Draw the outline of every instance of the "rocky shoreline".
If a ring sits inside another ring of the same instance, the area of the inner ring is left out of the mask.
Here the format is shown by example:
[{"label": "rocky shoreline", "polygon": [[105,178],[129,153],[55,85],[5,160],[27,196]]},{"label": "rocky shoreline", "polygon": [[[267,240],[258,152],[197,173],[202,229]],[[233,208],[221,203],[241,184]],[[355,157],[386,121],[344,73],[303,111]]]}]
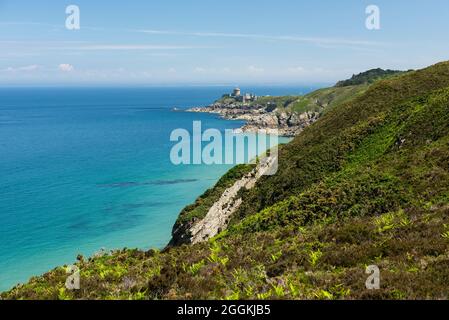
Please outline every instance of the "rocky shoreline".
[{"label": "rocky shoreline", "polygon": [[270,110],[269,107],[262,105],[245,105],[237,104],[215,103],[205,107],[196,107],[185,110],[188,112],[207,113],[217,114],[224,119],[231,120],[243,120],[247,123],[240,129],[242,133],[252,132],[254,133],[260,130],[265,130],[269,133],[276,133],[281,136],[292,137],[296,136],[308,126],[315,122],[321,115],[317,112],[311,112],[297,113],[278,109]]}]

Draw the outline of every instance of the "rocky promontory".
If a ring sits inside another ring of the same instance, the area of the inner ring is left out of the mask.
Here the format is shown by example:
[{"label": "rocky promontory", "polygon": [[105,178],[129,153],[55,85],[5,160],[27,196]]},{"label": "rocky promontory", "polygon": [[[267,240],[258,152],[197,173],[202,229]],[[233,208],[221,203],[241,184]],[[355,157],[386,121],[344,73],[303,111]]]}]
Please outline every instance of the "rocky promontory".
[{"label": "rocky promontory", "polygon": [[211,105],[203,107],[196,107],[186,110],[189,112],[198,112],[218,114],[222,118],[230,120],[243,120],[247,122],[241,129],[242,132],[257,132],[262,129],[265,130],[275,132],[282,136],[292,137],[297,135],[306,127],[319,119],[320,112],[309,111],[301,113],[294,112],[283,108],[276,107],[268,103],[264,104],[254,103],[247,104],[243,103],[224,101],[219,101]]}]

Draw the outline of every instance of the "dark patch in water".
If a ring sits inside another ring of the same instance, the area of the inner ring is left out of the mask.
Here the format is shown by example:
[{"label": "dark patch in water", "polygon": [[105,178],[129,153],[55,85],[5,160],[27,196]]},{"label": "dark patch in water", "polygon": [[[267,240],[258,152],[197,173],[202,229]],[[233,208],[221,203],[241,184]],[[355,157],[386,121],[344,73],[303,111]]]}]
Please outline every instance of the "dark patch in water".
[{"label": "dark patch in water", "polygon": [[148,185],[148,183],[130,182],[117,182],[119,183],[103,184],[97,185],[100,187],[120,188],[125,187],[131,187]]},{"label": "dark patch in water", "polygon": [[167,204],[160,202],[143,202],[141,203],[129,203],[113,205],[114,204],[109,204],[97,214],[90,216],[79,216],[76,221],[68,226],[68,229],[72,230],[81,231],[88,234],[91,233],[98,233],[99,229],[106,231],[113,231],[119,228],[124,229],[131,228],[138,225],[139,220],[146,216],[134,211],[144,208],[152,208]]},{"label": "dark patch in water", "polygon": [[97,230],[100,229],[104,232],[109,232],[120,231],[138,226],[139,225],[139,221],[144,217],[144,215],[138,214],[133,214],[129,215],[125,216],[127,217],[122,217],[122,219],[114,219],[114,221],[109,221],[103,224],[98,225],[96,228]]},{"label": "dark patch in water", "polygon": [[122,215],[135,210],[137,209],[146,208],[151,208],[160,206],[165,204],[167,203],[157,202],[146,202],[142,203],[132,203],[117,205],[110,205],[102,210],[105,211],[103,212],[110,214],[118,214]]},{"label": "dark patch in water", "polygon": [[198,179],[177,179],[173,180],[162,180],[154,181],[153,184],[156,185],[169,185],[185,183],[190,183],[198,181]]},{"label": "dark patch in water", "polygon": [[98,184],[98,187],[111,188],[117,188],[136,187],[154,185],[170,185],[186,183],[190,183],[198,181],[198,179],[176,179],[172,180],[160,180],[144,182],[122,182],[106,184]]},{"label": "dark patch in water", "polygon": [[128,212],[127,214],[123,214],[118,215],[111,215],[103,217],[98,217],[93,221],[88,222],[86,220],[78,222],[68,226],[68,229],[72,230],[76,230],[76,232],[85,236],[94,235],[98,235],[102,234],[106,232],[110,232],[129,229],[138,226],[140,222],[145,216],[141,214]]},{"label": "dark patch in water", "polygon": [[68,229],[78,230],[81,229],[88,229],[89,227],[89,223],[86,221],[81,221],[74,223],[68,226]]}]

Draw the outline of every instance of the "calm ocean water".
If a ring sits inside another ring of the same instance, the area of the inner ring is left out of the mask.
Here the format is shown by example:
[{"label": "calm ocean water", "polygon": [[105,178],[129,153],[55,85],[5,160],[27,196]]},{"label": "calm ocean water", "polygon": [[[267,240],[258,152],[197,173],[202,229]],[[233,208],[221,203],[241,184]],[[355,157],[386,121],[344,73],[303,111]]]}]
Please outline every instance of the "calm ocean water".
[{"label": "calm ocean water", "polygon": [[[164,246],[169,240],[172,227],[181,209],[213,185],[230,167],[225,165],[173,166],[170,161],[170,150],[174,143],[169,140],[171,130],[178,128],[192,128],[192,121],[201,119],[204,129],[216,128],[221,130],[240,127],[242,123],[222,120],[213,115],[172,112],[170,108],[204,105],[233,88],[213,87],[186,88],[0,88],[0,291],[61,264],[71,264],[79,253],[89,256],[101,248],[111,249],[127,247],[147,248]],[[251,90],[259,94],[279,95],[305,93],[309,88],[259,88]]]}]

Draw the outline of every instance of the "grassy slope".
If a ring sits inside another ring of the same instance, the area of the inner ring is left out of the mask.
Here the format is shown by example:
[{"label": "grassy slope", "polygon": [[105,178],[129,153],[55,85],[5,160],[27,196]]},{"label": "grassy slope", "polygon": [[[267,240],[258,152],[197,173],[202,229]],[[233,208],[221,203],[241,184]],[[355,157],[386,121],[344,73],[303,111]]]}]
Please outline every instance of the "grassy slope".
[{"label": "grassy slope", "polygon": [[[384,79],[393,78],[405,72],[379,69],[373,69],[355,76],[347,80],[341,81],[332,87],[319,89],[302,96],[297,95],[285,96],[269,96],[259,97],[254,104],[263,106],[274,105],[278,108],[278,111],[292,112],[296,113],[315,112],[324,113],[341,104],[346,102],[355,97],[364,93],[371,83]],[[216,102],[225,103],[235,103],[234,98],[221,98]]]},{"label": "grassy slope", "polygon": [[[80,258],[78,264],[81,270],[81,291],[64,290],[65,268],[58,268],[2,295],[6,299],[29,298],[71,299],[82,298],[94,299],[195,298],[243,299],[248,298],[312,299],[365,298],[448,298],[449,262],[449,63],[442,63],[426,69],[375,83],[355,98],[337,105],[288,145],[280,149],[280,168],[277,175],[263,178],[254,189],[242,193],[243,205],[234,217],[230,228],[208,243],[173,248],[164,252],[128,250],[117,251],[109,255],[85,260]],[[365,266],[377,264],[381,271],[381,290],[365,290]]]},{"label": "grassy slope", "polygon": [[300,97],[294,102],[289,105],[286,109],[298,113],[302,113],[311,111],[316,112],[320,112],[327,111],[342,103],[343,103],[353,98],[357,95],[363,93],[367,89],[368,85],[354,85],[356,86],[338,87],[333,87],[321,89],[317,90],[302,97]]},{"label": "grassy slope", "polygon": [[[281,112],[289,112],[302,113],[311,111],[314,112],[321,112],[326,111],[334,107],[351,99],[358,94],[363,93],[368,87],[367,83],[361,85],[357,85],[341,87],[334,87],[319,89],[303,96],[296,95],[288,96],[271,96],[259,97],[257,101],[251,104],[262,106],[274,105]],[[231,98],[223,98],[216,101],[220,103],[235,103],[235,100]]]}]

